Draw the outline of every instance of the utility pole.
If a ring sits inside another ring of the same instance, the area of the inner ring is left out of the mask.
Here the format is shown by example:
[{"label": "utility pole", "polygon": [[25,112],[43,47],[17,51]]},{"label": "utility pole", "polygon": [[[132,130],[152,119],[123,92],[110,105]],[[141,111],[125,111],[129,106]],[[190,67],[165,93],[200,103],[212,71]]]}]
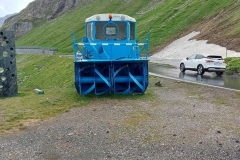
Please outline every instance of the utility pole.
[{"label": "utility pole", "polygon": [[226,48],[226,59],[227,57],[227,46]]}]

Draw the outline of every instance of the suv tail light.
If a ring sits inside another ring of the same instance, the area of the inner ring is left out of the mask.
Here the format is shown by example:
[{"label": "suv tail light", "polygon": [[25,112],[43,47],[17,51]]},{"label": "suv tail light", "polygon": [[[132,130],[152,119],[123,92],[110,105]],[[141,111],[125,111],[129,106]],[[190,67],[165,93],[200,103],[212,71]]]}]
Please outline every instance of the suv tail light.
[{"label": "suv tail light", "polygon": [[223,63],[226,63],[225,59],[224,61],[223,59]]},{"label": "suv tail light", "polygon": [[215,61],[212,60],[206,60],[207,63],[211,63]]}]

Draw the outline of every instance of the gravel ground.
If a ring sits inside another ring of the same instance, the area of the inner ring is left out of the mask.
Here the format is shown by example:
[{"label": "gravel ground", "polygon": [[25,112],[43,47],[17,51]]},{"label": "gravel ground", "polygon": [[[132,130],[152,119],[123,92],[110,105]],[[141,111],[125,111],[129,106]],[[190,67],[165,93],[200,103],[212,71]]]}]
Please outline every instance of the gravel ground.
[{"label": "gravel ground", "polygon": [[139,99],[122,98],[122,99],[99,98],[91,102],[88,106],[75,108],[59,116],[46,121],[36,122],[22,128],[22,130],[14,134],[4,136],[0,138],[0,159],[20,159],[27,160],[31,159],[38,160],[59,160],[66,159],[77,160],[81,159],[86,160],[101,159],[124,159],[153,160],[158,159],[175,160],[194,160],[198,159],[217,160],[240,160],[240,93],[236,92],[170,80],[165,79],[162,87],[154,85],[160,78],[152,77],[147,91],[143,97]]}]

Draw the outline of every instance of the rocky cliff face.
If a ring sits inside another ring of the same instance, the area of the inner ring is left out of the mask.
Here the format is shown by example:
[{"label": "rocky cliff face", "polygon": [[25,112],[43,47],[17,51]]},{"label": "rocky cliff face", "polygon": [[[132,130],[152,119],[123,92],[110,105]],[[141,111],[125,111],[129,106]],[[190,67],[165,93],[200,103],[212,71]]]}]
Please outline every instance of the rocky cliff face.
[{"label": "rocky cliff face", "polygon": [[27,7],[17,14],[5,20],[3,27],[4,27],[12,31],[14,31],[16,38],[25,34],[33,28],[36,20],[50,20],[55,18],[61,15],[75,7],[80,7],[88,4],[93,2],[95,0],[36,0],[32,2],[27,6]]},{"label": "rocky cliff face", "polygon": [[19,37],[25,34],[33,28],[33,23],[31,22],[15,22],[17,23],[13,23],[10,27],[9,30],[12,31],[16,32],[15,33],[15,37]]},{"label": "rocky cliff face", "polygon": [[0,17],[0,28],[1,28],[5,20],[10,17],[14,15],[15,14],[10,14],[3,17]]}]

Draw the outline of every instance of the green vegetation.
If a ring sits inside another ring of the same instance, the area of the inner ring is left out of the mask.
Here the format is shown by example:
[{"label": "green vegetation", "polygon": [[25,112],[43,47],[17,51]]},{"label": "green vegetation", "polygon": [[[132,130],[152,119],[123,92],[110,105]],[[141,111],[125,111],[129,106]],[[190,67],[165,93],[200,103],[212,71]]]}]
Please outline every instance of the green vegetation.
[{"label": "green vegetation", "polygon": [[[151,31],[150,46],[150,51],[154,51],[165,44],[173,40],[182,33],[199,22],[206,21],[211,17],[223,10],[223,8],[228,9],[236,0],[223,0],[220,2],[217,0],[206,1],[198,0],[191,1],[185,0],[170,0],[160,3],[160,1],[144,0],[139,0],[137,3],[133,0],[128,1],[116,0],[113,1],[109,0],[97,0],[86,6],[80,8],[76,8],[57,18],[31,30],[28,34],[18,39],[16,44],[19,46],[42,46],[58,48],[59,52],[58,54],[72,54],[72,44],[70,33],[70,31],[74,31],[79,37],[84,37],[84,23],[86,18],[95,14],[104,13],[121,13],[129,15],[136,18],[137,22],[137,34],[139,39],[143,37],[149,30]],[[240,14],[235,14],[239,11],[235,11],[229,15],[232,15],[232,19]],[[234,35],[240,31],[237,29],[228,34]]]},{"label": "green vegetation", "polygon": [[[0,115],[0,134],[7,130],[20,126],[24,121],[45,119],[67,111],[71,108],[80,106],[85,105],[89,102],[89,97],[81,97],[76,93],[74,85],[73,69],[73,59],[68,58],[64,58],[57,56],[35,55],[18,55],[17,58],[19,95],[15,97],[7,98],[1,98]],[[45,94],[39,95],[33,91],[37,88],[44,90]]]},{"label": "green vegetation", "polygon": [[229,74],[240,73],[240,58],[238,57],[233,58],[235,57],[228,57],[230,58],[225,58],[225,60],[227,64],[226,72],[225,73]]},{"label": "green vegetation", "polygon": [[53,11],[52,8],[49,8],[47,12],[46,11],[46,15],[48,15],[52,14]]},{"label": "green vegetation", "polygon": [[159,63],[149,62],[149,65],[152,66],[158,66],[168,68],[177,68],[177,67],[172,65],[163,63]]},{"label": "green vegetation", "polygon": [[145,120],[148,116],[149,118],[149,114],[145,112],[134,112],[134,113],[127,115],[129,116],[126,120],[123,125],[127,127],[131,127],[135,126],[144,121],[144,118]]}]

